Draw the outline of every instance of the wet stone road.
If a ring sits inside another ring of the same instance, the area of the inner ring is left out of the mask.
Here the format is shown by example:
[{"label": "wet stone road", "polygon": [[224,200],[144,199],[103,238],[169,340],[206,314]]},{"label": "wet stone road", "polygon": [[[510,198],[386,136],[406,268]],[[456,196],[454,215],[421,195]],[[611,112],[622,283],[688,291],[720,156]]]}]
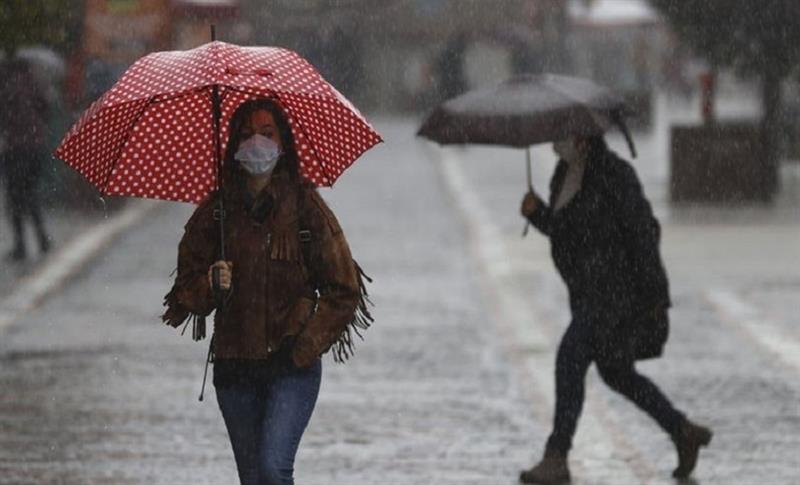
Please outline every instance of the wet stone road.
[{"label": "wet stone road", "polygon": [[[335,190],[323,192],[345,228],[355,256],[376,282],[371,286],[377,321],[349,364],[339,366],[326,356],[322,393],[297,459],[297,484],[509,484],[541,453],[552,411],[552,365],[556,343],[568,319],[563,292],[541,239],[518,240],[522,221],[515,216],[519,187],[480,167],[481,151],[446,151],[463,162],[455,172],[439,152],[412,138],[413,122],[379,123],[388,142],[372,151],[341,179]],[[169,287],[179,236],[192,207],[167,203],[148,220],[134,227],[98,256],[62,290],[0,334],[0,483],[235,484],[235,466],[211,385],[202,404],[197,402],[206,347],[158,323],[161,300]],[[800,482],[800,399],[799,368],[753,339],[748,326],[719,309],[719,300],[704,290],[707,286],[744,295],[757,309],[773,301],[774,325],[785,328],[787,288],[765,293],[755,278],[738,287],[711,269],[706,274],[693,270],[701,261],[686,262],[697,227],[665,228],[665,257],[673,266],[673,329],[666,357],[641,365],[689,415],[712,425],[717,433],[711,448],[703,453],[695,484],[791,484]],[[575,484],[668,483],[675,456],[668,439],[630,404],[606,390],[593,370],[589,377],[588,401],[571,459]],[[776,270],[759,277],[783,282],[789,277]],[[521,175],[521,163],[503,169]]]}]

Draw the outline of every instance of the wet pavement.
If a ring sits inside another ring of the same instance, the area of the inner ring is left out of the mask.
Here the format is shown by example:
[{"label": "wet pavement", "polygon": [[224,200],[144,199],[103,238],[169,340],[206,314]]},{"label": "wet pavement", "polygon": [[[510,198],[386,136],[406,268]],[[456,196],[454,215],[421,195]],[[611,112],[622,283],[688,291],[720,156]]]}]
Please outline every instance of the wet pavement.
[{"label": "wet pavement", "polygon": [[[377,320],[351,362],[339,366],[326,356],[322,394],[298,455],[296,478],[298,484],[510,484],[542,451],[552,412],[554,346],[569,319],[564,290],[550,262],[546,240],[533,233],[521,240],[522,219],[516,214],[524,185],[523,156],[519,150],[440,149],[413,138],[413,120],[386,120],[377,124],[387,140],[345,174],[334,190],[323,192],[342,222],[356,258],[376,282],[371,286]],[[131,484],[236,483],[235,466],[211,385],[204,403],[197,402],[206,348],[158,322],[161,300],[169,288],[181,228],[193,207],[167,203],[97,256],[60,291],[0,334],[0,483],[112,483]],[[640,137],[639,171],[663,223],[663,251],[673,291],[672,332],[664,359],[639,364],[691,418],[711,425],[716,433],[711,447],[703,451],[694,482],[700,484],[792,484],[800,481],[800,371],[787,351],[798,338],[796,321],[800,268],[800,220],[784,201],[774,209],[675,211],[665,203],[665,168],[658,141]],[[675,459],[671,443],[646,416],[604,387],[593,369],[589,374],[588,398],[571,457],[574,484],[669,483]],[[553,161],[548,149],[535,150],[535,186],[545,188]],[[779,335],[790,345],[781,348],[753,332],[761,321],[769,322],[765,335]]]}]

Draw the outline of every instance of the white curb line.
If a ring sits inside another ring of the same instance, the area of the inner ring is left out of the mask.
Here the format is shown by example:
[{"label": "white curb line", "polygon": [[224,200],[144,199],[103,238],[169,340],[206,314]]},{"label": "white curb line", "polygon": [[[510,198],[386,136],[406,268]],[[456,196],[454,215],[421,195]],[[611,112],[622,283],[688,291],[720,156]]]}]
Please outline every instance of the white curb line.
[{"label": "white curb line", "polygon": [[743,300],[733,292],[717,288],[708,290],[705,295],[707,299],[718,313],[726,320],[737,325],[754,341],[772,353],[781,361],[795,370],[800,372],[800,343],[795,338],[784,331],[776,324],[762,314],[754,307]]}]

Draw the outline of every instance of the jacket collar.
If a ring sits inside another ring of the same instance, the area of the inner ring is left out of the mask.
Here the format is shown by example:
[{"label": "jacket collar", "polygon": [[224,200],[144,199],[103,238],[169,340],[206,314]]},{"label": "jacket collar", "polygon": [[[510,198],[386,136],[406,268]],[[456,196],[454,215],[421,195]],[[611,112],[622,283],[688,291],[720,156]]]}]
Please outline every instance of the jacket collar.
[{"label": "jacket collar", "polygon": [[298,215],[297,199],[296,195],[298,189],[287,174],[283,172],[276,172],[272,177],[269,184],[262,189],[255,197],[250,194],[245,185],[245,179],[240,179],[237,190],[231,191],[229,196],[234,205],[244,211],[260,222],[270,219],[286,222],[296,219]]}]

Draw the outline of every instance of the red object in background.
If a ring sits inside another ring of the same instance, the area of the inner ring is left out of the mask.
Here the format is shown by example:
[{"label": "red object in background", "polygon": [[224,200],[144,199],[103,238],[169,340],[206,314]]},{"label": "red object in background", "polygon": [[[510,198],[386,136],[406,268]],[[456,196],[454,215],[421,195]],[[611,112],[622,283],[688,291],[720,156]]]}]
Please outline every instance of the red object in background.
[{"label": "red object in background", "polygon": [[700,75],[701,95],[701,115],[704,123],[712,123],[715,118],[714,107],[716,80],[716,74],[712,71],[708,71]]},{"label": "red object in background", "polygon": [[84,58],[82,50],[78,49],[67,58],[66,67],[66,71],[64,83],[64,98],[66,106],[69,110],[77,110],[83,98],[84,90],[84,81],[85,73]]},{"label": "red object in background", "polygon": [[191,50],[153,53],[140,59],[128,69],[118,82],[87,110],[64,138],[54,154],[87,178],[102,194],[140,197],[199,203],[217,186],[218,164],[212,110],[212,88],[218,87],[221,103],[220,136],[223,154],[229,121],[236,108],[244,101],[257,98],[275,98],[285,110],[294,137],[302,175],[317,186],[329,186],[364,152],[382,140],[379,135],[349,101],[325,81],[310,64],[291,50],[268,47],[241,47],[221,42],[212,42]]}]

